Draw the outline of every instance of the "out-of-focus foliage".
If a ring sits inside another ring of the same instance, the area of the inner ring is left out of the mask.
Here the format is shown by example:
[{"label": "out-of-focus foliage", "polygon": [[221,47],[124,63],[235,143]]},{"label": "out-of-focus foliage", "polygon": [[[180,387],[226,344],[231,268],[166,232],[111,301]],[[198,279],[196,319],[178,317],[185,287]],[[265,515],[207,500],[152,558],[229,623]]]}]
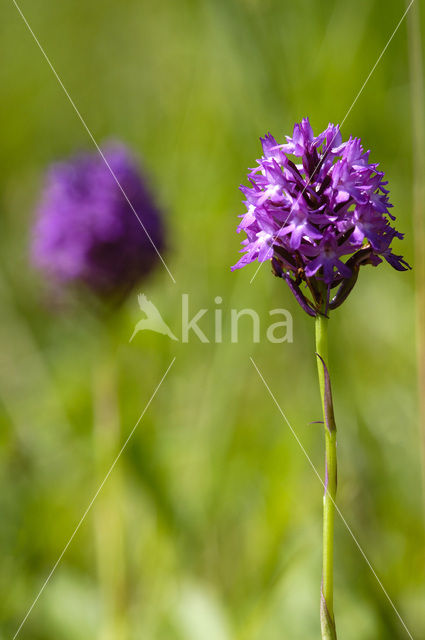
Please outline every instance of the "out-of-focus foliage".
[{"label": "out-of-focus foliage", "polygon": [[[313,321],[300,310],[286,288],[264,265],[251,285],[254,268],[231,274],[241,239],[235,235],[238,214],[243,212],[238,185],[260,150],[258,138],[269,130],[280,139],[306,114],[317,131],[342,120],[406,7],[402,1],[160,0],[21,2],[22,9],[97,141],[121,138],[135,150],[151,177],[158,203],[167,211],[169,234],[168,264],[176,280],[175,285],[161,266],[143,289],[178,336],[181,322],[181,294],[189,293],[190,313],[209,308],[200,324],[212,341],[202,345],[194,334],[186,344],[144,331],[127,343],[140,314],[135,293],[117,316],[99,318],[87,304],[53,311],[42,281],[28,266],[28,236],[45,166],[79,149],[92,149],[92,143],[11,1],[4,0],[0,25],[2,122],[0,188],[1,241],[0,388],[0,533],[1,559],[0,638],[12,637],[174,355],[175,363],[19,635],[36,640],[120,637],[112,628],[110,602],[120,597],[121,638],[156,640],[312,640],[320,637],[318,614],[321,553],[321,486],[249,360],[252,355],[315,465],[323,472],[323,447],[320,414],[313,349]],[[413,275],[385,267],[365,269],[349,301],[333,314],[330,325],[331,363],[339,438],[339,506],[415,638],[425,635],[423,518],[416,394]],[[402,25],[342,127],[343,136],[359,135],[387,174],[400,230],[407,232],[400,252],[412,263],[412,136],[406,24]],[[345,640],[404,639],[407,635],[343,524],[337,521],[335,609],[339,634]],[[294,343],[273,345],[265,339],[269,308],[286,307],[294,316]],[[261,342],[254,345],[248,326],[236,345],[230,342],[230,309],[255,308],[261,316]],[[214,308],[223,308],[223,343],[213,344]]]}]

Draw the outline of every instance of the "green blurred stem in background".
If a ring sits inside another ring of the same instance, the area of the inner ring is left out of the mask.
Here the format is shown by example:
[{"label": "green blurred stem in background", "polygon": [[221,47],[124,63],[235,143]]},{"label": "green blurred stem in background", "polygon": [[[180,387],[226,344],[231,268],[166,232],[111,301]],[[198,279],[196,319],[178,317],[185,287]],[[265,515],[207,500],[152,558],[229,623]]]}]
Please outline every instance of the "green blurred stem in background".
[{"label": "green blurred stem in background", "polygon": [[419,4],[415,2],[408,16],[408,35],[412,120],[413,179],[413,211],[415,282],[417,370],[418,374],[419,432],[421,441],[422,463],[423,496],[425,509],[425,128],[424,123],[425,103],[423,57],[420,8]]},{"label": "green blurred stem in background", "polygon": [[[101,600],[102,621],[99,627],[98,640],[124,640],[129,636],[126,621],[127,599],[126,589],[127,577],[125,550],[125,532],[123,503],[125,493],[123,476],[118,464],[114,470],[113,477],[109,478],[96,502],[94,514],[95,543]],[[105,475],[120,446],[121,435],[114,347],[110,331],[102,343],[103,348],[98,360],[95,364],[93,397],[94,403],[94,423],[93,438],[97,483],[104,481]]]},{"label": "green blurred stem in background", "polygon": [[[323,562],[320,612],[321,616],[322,640],[336,640],[336,634],[333,609],[333,553],[334,531],[335,505],[337,482],[336,430],[334,423],[330,425],[327,420],[325,401],[325,379],[323,362],[317,358],[319,385],[322,402],[323,417],[325,436],[325,466],[326,470],[325,489],[323,500]],[[328,318],[319,314],[316,318],[315,332],[316,338],[316,353],[322,358],[324,363],[328,364]]]}]

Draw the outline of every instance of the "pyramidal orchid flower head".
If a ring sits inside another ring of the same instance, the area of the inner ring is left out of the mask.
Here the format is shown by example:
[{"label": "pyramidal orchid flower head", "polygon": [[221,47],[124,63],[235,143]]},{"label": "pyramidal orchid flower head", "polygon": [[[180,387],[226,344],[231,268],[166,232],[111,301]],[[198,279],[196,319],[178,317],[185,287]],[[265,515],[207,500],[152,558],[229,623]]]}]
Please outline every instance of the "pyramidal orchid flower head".
[{"label": "pyramidal orchid flower head", "polygon": [[359,138],[351,138],[344,143],[338,126],[331,124],[315,138],[308,117],[294,125],[293,137],[286,137],[286,143],[279,145],[270,133],[261,139],[263,155],[248,175],[250,186],[241,186],[247,210],[236,230],[245,232],[247,237],[243,242],[242,257],[232,269],[237,269],[255,261],[271,261],[273,272],[286,281],[303,309],[310,315],[324,314],[340,305],[346,298],[355,284],[360,267],[367,264],[378,265],[385,259],[393,268],[401,271],[411,268],[401,256],[393,254],[391,244],[395,238],[402,239],[403,235],[390,225],[396,219],[390,212],[391,205],[383,171],[379,171],[378,164],[369,162],[369,151],[364,151]]},{"label": "pyramidal orchid flower head", "polygon": [[80,285],[90,290],[102,298],[118,300],[152,269],[158,259],[152,241],[160,252],[164,244],[164,229],[161,216],[131,154],[123,145],[115,143],[104,148],[103,153],[111,169],[151,238],[151,242],[103,159],[98,153],[84,153],[76,155],[69,160],[52,165],[47,173],[45,184],[37,211],[32,237],[32,260],[35,266],[44,271],[56,286]]}]

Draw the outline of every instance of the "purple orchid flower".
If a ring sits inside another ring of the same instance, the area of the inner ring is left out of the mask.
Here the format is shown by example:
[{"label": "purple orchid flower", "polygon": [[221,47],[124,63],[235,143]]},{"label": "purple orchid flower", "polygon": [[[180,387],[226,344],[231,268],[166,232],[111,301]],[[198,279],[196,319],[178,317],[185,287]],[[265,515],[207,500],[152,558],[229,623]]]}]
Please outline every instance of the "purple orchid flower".
[{"label": "purple orchid flower", "polygon": [[143,229],[104,161],[98,154],[84,153],[50,167],[36,216],[32,240],[32,262],[47,274],[56,287],[67,285],[82,285],[103,298],[118,300],[153,268],[158,258],[152,243],[160,250],[164,247],[164,228],[161,215],[131,154],[122,144],[114,144],[104,148],[103,152],[113,172],[143,223],[147,233]]},{"label": "purple orchid flower", "polygon": [[[338,126],[331,124],[315,138],[308,117],[295,125],[292,137],[286,137],[286,143],[280,145],[270,133],[261,139],[263,155],[248,175],[251,187],[241,186],[247,209],[237,230],[246,232],[248,238],[242,242],[244,255],[231,269],[237,269],[257,260],[261,262],[271,260],[274,273],[285,280],[301,305],[311,315],[315,315],[325,308],[336,308],[347,296],[356,281],[359,267],[366,264],[379,265],[384,258],[397,271],[411,268],[401,256],[393,254],[390,246],[393,240],[404,238],[390,223],[396,218],[388,211],[392,206],[383,172],[378,170],[378,164],[369,162],[370,151],[364,151],[360,139],[351,137],[343,143]],[[340,295],[335,295],[330,306],[330,291],[336,287],[341,287]],[[312,296],[307,297],[300,289],[303,282]]]}]

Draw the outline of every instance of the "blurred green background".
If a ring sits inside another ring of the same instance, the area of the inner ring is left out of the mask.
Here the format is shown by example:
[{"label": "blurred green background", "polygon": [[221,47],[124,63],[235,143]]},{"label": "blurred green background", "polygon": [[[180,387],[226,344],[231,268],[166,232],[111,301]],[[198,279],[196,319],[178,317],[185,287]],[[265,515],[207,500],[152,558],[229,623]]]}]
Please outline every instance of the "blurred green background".
[{"label": "blurred green background", "polygon": [[[342,120],[406,7],[404,1],[222,0],[22,1],[21,8],[97,140],[122,139],[133,149],[153,182],[157,200],[166,212],[169,230],[168,264],[177,281],[174,285],[162,266],[140,289],[155,303],[176,334],[180,333],[182,292],[190,294],[190,308],[211,310],[200,325],[211,337],[215,296],[223,297],[224,343],[178,343],[146,331],[127,343],[140,314],[135,292],[113,319],[99,321],[84,307],[56,313],[47,303],[42,279],[28,265],[29,232],[45,166],[80,149],[93,149],[90,140],[11,1],[2,0],[0,91],[2,101],[0,315],[0,532],[1,558],[0,638],[12,638],[174,355],[175,363],[18,636],[33,640],[98,638],[102,640],[312,640],[320,637],[318,612],[321,569],[321,486],[250,362],[254,358],[315,465],[323,471],[323,436],[321,426],[308,423],[320,419],[312,320],[303,313],[284,286],[264,266],[250,286],[255,267],[231,274],[229,268],[238,258],[237,215],[244,212],[238,187],[260,153],[258,137],[269,130],[279,139],[292,132],[293,123],[309,114],[315,132]],[[365,268],[349,301],[333,314],[330,325],[331,363],[339,441],[339,506],[415,639],[425,637],[424,530],[417,406],[413,272],[398,274],[386,264],[379,269]],[[399,227],[407,236],[395,249],[413,263],[411,99],[407,26],[404,22],[343,126],[343,136],[358,135],[388,176]],[[340,638],[346,640],[404,639],[408,636],[341,520],[336,521],[335,614]],[[286,307],[294,316],[293,344],[253,343],[247,322],[238,344],[230,344],[229,309],[255,308],[267,326],[269,308]]]}]

